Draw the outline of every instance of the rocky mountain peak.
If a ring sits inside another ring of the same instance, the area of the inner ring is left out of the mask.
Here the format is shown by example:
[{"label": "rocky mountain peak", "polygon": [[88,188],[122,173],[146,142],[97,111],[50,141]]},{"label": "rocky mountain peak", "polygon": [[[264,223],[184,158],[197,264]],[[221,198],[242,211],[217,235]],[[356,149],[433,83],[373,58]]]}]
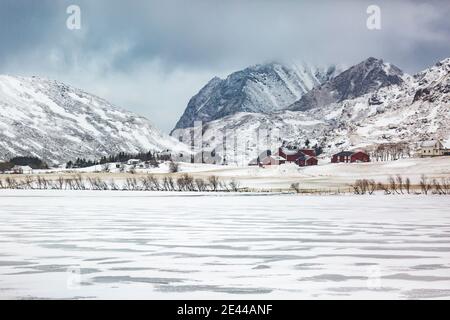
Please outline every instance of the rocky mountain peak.
[{"label": "rocky mountain peak", "polygon": [[403,83],[403,72],[397,67],[391,64],[383,62],[383,60],[371,57],[358,64],[349,68],[335,77],[315,88],[306,94],[298,101],[288,108],[297,111],[303,111],[320,107],[345,100],[355,98],[371,92],[375,92],[379,89],[390,85]]},{"label": "rocky mountain peak", "polygon": [[175,129],[191,127],[198,120],[207,122],[240,112],[265,113],[277,112],[285,109],[314,87],[334,76],[338,69],[334,67],[324,69],[310,66],[306,64],[287,64],[275,62],[263,64],[258,64],[233,73],[224,79],[214,78],[194,96],[190,100],[184,113],[176,125]]}]

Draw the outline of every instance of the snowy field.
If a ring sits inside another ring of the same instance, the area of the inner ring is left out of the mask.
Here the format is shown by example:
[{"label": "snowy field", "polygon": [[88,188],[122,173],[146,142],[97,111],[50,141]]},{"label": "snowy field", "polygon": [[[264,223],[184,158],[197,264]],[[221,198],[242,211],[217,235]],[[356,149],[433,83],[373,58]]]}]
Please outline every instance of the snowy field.
[{"label": "snowy field", "polygon": [[353,298],[450,298],[450,196],[326,196],[204,194],[140,192],[0,191],[0,299],[61,298],[83,299],[108,298],[168,299],[175,298],[249,298],[277,299],[326,298],[348,299]]}]

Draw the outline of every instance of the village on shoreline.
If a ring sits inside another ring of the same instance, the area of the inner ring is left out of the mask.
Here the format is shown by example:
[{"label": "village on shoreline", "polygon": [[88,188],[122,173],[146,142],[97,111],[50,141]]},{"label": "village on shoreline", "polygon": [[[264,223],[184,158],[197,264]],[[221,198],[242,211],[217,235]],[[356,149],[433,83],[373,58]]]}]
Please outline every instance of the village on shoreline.
[{"label": "village on shoreline", "polygon": [[201,163],[173,162],[169,153],[153,153],[141,154],[135,159],[131,155],[121,154],[115,157],[104,158],[99,162],[89,162],[78,159],[62,168],[50,168],[42,161],[36,158],[17,158],[12,160],[17,163],[8,170],[0,170],[0,189],[57,190],[98,190],[208,192],[283,192],[301,194],[437,194],[450,194],[450,161],[449,152],[440,141],[428,141],[423,143],[415,156],[388,161],[372,161],[369,154],[361,150],[339,152],[328,159],[318,157],[314,149],[286,147],[281,146],[275,154],[268,152],[261,155],[247,166],[223,165]]}]

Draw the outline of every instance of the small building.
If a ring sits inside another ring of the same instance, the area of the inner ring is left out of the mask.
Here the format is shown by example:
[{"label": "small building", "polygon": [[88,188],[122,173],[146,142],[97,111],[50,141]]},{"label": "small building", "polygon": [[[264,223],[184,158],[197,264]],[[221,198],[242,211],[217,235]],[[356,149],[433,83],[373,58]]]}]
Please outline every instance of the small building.
[{"label": "small building", "polygon": [[136,159],[129,159],[127,162],[128,165],[138,165],[141,161],[142,160]]},{"label": "small building", "polygon": [[295,161],[296,164],[301,167],[306,166],[318,165],[318,160],[316,157],[301,153],[297,159]]},{"label": "small building", "polygon": [[370,156],[366,153],[362,151],[343,151],[333,155],[331,161],[333,163],[346,163],[365,162],[370,162]]},{"label": "small building", "polygon": [[259,164],[258,158],[254,158],[256,159],[252,159],[248,164],[248,166],[258,166]]},{"label": "small building", "polygon": [[299,153],[300,152],[311,157],[316,157],[316,151],[313,149],[299,149]]},{"label": "small building", "polygon": [[280,165],[286,163],[286,159],[278,155],[270,155],[260,159],[259,164],[263,166],[276,165]]},{"label": "small building", "polygon": [[425,141],[421,143],[419,153],[420,157],[428,157],[441,156],[445,155],[447,150],[444,147],[441,141],[437,140],[428,140],[430,141]]},{"label": "small building", "polygon": [[33,170],[30,166],[21,166],[15,165],[11,170],[13,174],[32,174]]},{"label": "small building", "polygon": [[286,162],[295,162],[299,155],[299,150],[296,148],[291,149],[286,147],[280,147],[278,151],[277,155],[280,156],[284,158]]},{"label": "small building", "polygon": [[296,162],[298,158],[302,156],[302,155],[306,155],[310,157],[316,157],[316,153],[314,149],[301,149],[295,148],[291,149],[284,147],[280,147],[277,154],[282,157],[286,159],[286,162]]}]

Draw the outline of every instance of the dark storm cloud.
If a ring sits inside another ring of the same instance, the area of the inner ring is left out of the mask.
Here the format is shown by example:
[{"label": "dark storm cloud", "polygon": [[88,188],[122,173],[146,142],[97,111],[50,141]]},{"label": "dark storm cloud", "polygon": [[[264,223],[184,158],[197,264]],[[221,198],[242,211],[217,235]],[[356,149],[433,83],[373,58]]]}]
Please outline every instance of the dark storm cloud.
[{"label": "dark storm cloud", "polygon": [[[196,93],[202,84],[215,74],[222,75],[247,65],[273,59],[299,59],[319,64],[339,63],[350,65],[371,56],[380,57],[411,73],[418,71],[450,55],[450,4],[446,1],[431,1],[427,3],[412,0],[398,1],[285,1],[251,0],[244,1],[194,0],[127,1],[111,0],[58,1],[54,0],[3,0],[0,4],[0,72],[14,74],[38,74],[66,81],[103,96],[122,106],[145,114],[166,130],[170,129],[185,106],[190,96]],[[66,7],[72,4],[81,6],[82,30],[71,31],[66,28]],[[382,30],[371,31],[366,28],[367,8],[371,3],[381,7]]]}]

